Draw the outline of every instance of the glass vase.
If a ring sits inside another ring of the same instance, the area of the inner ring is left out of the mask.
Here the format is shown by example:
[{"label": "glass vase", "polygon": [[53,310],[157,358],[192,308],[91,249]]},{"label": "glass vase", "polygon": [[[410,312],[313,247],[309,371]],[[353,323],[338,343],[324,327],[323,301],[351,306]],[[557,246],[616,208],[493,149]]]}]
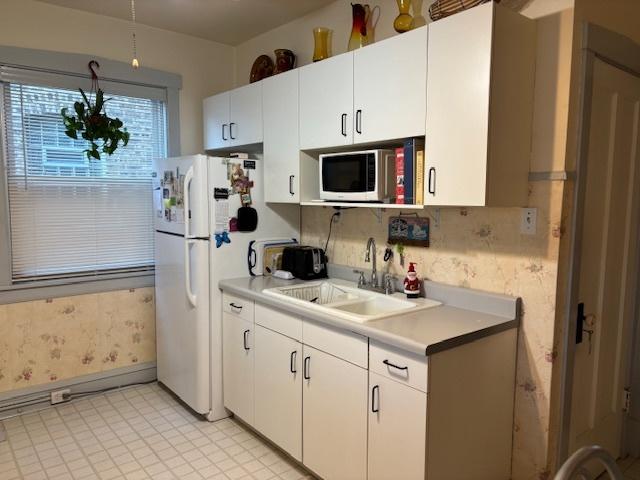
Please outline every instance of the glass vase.
[{"label": "glass vase", "polygon": [[380,17],[380,6],[376,6],[372,8],[368,5],[365,5],[366,19],[366,32],[367,44],[371,44],[375,42],[375,29],[377,25],[378,21]]},{"label": "glass vase", "polygon": [[348,44],[348,52],[362,47],[368,45],[367,28],[367,13],[368,5],[363,5],[358,3],[354,4],[352,2],[352,28]]},{"label": "glass vase", "polygon": [[399,11],[399,15],[395,18],[393,26],[395,30],[399,33],[403,33],[407,31],[411,30],[411,25],[413,19],[409,12],[411,5],[411,0],[396,0],[398,7]]},{"label": "glass vase", "polygon": [[313,29],[314,40],[314,44],[313,63],[330,57],[331,55],[331,47],[330,43],[331,29],[323,27],[317,27]]},{"label": "glass vase", "polygon": [[413,17],[411,25],[412,30],[426,25],[427,23],[425,18],[422,13],[423,5],[423,0],[411,0]]}]

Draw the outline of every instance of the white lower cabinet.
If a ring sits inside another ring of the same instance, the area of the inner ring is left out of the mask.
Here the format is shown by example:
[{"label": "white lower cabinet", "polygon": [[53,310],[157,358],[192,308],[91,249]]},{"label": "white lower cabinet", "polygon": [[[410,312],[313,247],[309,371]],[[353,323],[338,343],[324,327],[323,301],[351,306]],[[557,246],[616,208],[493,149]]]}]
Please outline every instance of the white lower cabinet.
[{"label": "white lower cabinet", "polygon": [[[509,330],[427,356],[410,353],[344,329],[331,327],[276,309],[225,293],[223,309],[224,406],[324,480],[507,480],[510,474],[512,443],[513,408],[517,329]],[[460,462],[461,450],[467,461]]]},{"label": "white lower cabinet", "polygon": [[254,424],[255,428],[297,460],[302,461],[302,343],[258,325],[255,325],[255,415]]},{"label": "white lower cabinet", "polygon": [[424,480],[425,476],[426,432],[427,394],[373,372],[369,372],[369,384],[370,400],[368,418],[368,480]]},{"label": "white lower cabinet", "polygon": [[229,313],[223,312],[223,378],[224,404],[226,408],[230,410],[248,424],[253,425],[254,419],[254,340],[253,336],[254,326],[253,321],[249,321]]},{"label": "white lower cabinet", "polygon": [[303,464],[325,480],[361,480],[367,477],[367,370],[308,346],[303,345]]}]

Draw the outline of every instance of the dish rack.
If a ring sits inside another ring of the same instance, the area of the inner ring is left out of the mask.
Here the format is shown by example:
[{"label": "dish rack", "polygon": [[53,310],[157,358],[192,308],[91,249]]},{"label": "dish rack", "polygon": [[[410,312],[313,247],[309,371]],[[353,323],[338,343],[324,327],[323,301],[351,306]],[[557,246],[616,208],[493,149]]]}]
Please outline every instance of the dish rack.
[{"label": "dish rack", "polygon": [[356,296],[330,283],[324,282],[313,285],[303,285],[280,288],[278,292],[296,299],[315,303],[320,305],[324,305],[346,300],[357,298]]}]

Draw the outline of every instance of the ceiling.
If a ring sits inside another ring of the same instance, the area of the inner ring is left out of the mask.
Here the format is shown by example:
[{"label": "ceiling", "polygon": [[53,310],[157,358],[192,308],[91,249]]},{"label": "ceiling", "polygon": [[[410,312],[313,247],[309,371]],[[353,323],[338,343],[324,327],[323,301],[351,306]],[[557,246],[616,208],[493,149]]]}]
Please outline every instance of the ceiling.
[{"label": "ceiling", "polygon": [[[237,45],[262,33],[293,20],[332,2],[334,0],[135,0],[137,23],[203,38],[230,45]],[[38,0],[46,3],[76,9],[126,20],[131,20],[130,0]]]}]

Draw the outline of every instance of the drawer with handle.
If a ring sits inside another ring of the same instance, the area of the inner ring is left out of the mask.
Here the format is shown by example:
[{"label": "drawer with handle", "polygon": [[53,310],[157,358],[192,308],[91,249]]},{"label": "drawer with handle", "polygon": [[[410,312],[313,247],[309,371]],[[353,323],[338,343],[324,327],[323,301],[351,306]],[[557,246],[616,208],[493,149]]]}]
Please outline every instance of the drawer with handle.
[{"label": "drawer with handle", "polygon": [[222,298],[222,305],[223,311],[239,317],[245,320],[252,322],[254,321],[254,301],[238,296],[226,293],[223,293]]},{"label": "drawer with handle", "polygon": [[302,326],[303,322],[301,318],[296,317],[275,309],[270,308],[259,303],[255,305],[255,323],[265,327],[275,332],[282,334],[298,341],[302,341]]},{"label": "drawer with handle", "polygon": [[423,392],[428,392],[428,357],[417,355],[402,351],[398,349],[370,339],[369,358],[369,369],[374,372],[392,380],[405,384]]}]

